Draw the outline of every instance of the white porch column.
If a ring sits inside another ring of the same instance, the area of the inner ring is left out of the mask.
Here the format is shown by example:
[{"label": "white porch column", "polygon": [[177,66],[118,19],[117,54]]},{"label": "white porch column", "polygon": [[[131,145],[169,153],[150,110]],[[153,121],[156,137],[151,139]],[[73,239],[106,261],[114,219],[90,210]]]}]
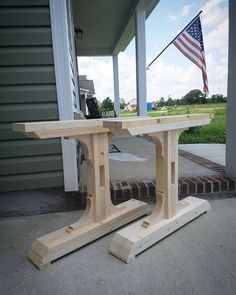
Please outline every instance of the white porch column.
[{"label": "white porch column", "polygon": [[[74,120],[73,104],[72,97],[73,97],[72,92],[71,71],[70,64],[71,58],[69,48],[68,19],[66,0],[57,0],[59,1],[50,0],[50,12],[52,36],[54,62],[57,94],[59,115],[59,120]],[[77,155],[77,145],[75,139],[68,140],[61,138],[64,182],[64,187],[65,191],[78,191],[78,178]]]},{"label": "white porch column", "polygon": [[120,117],[120,102],[119,85],[119,78],[118,61],[118,55],[114,55],[112,56],[113,60],[113,72],[114,90],[114,107],[117,117]]},{"label": "white porch column", "polygon": [[135,18],[135,27],[136,33],[135,37],[136,53],[136,85],[137,92],[136,90],[137,100],[137,108],[138,116],[147,116],[147,109],[146,86],[146,49],[145,26],[145,10],[141,7],[137,8]]},{"label": "white porch column", "polygon": [[236,86],[235,82],[236,72],[236,39],[235,35],[236,29],[236,17],[235,19],[236,11],[236,4],[235,0],[230,0],[229,3],[229,44],[228,67],[228,78],[227,111],[227,122],[226,145],[226,174],[231,177],[236,177],[236,155],[235,151],[236,141],[236,101],[235,97],[236,93]]}]

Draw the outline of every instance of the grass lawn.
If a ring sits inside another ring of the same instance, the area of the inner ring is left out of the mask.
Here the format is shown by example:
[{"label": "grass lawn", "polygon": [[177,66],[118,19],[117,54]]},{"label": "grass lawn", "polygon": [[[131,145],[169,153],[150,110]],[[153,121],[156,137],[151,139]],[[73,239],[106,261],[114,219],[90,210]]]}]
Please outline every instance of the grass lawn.
[{"label": "grass lawn", "polygon": [[[190,130],[184,132],[180,137],[179,143],[225,143],[225,138],[224,134],[226,130],[226,110],[227,104],[204,104],[202,105],[193,105],[183,106],[176,108],[170,108],[165,111],[149,111],[148,116],[154,117],[176,115],[188,114],[205,113],[210,113],[214,115],[214,118],[209,125],[197,127],[190,128]],[[123,111],[120,116],[135,116],[138,114],[135,112],[131,112]]]}]

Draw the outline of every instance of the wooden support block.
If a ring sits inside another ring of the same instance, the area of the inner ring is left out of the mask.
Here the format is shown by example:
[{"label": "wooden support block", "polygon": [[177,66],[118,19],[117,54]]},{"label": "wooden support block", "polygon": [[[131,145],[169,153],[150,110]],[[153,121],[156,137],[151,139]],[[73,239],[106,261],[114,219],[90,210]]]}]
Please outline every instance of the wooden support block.
[{"label": "wooden support block", "polygon": [[133,199],[113,207],[118,209],[116,213],[111,214],[105,219],[100,222],[96,222],[79,226],[75,224],[67,226],[41,237],[34,241],[28,253],[29,260],[39,269],[43,269],[53,261],[62,256],[81,247],[90,242],[108,233],[113,230],[126,224],[146,214],[149,214],[151,210],[150,206],[143,202]]},{"label": "wooden support block", "polygon": [[143,220],[137,222],[117,232],[114,237],[109,248],[109,252],[123,261],[127,263],[133,260],[135,256],[181,227],[202,214],[208,211],[210,208],[209,202],[205,200],[200,199],[193,197],[188,197],[181,201],[180,201],[178,205],[179,209],[176,215],[170,218],[166,219],[164,218],[150,225]]}]

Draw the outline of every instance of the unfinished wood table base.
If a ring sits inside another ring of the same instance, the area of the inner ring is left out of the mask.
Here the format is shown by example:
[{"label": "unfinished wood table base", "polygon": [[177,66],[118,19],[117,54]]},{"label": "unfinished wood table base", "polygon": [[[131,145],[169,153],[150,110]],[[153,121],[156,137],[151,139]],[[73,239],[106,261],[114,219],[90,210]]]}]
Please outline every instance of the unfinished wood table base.
[{"label": "unfinished wood table base", "polygon": [[184,201],[178,201],[178,138],[183,131],[190,127],[209,124],[211,117],[206,114],[197,115],[189,115],[155,118],[122,118],[80,121],[43,122],[35,123],[20,123],[12,125],[15,131],[23,131],[28,137],[43,138],[52,138],[61,136],[78,140],[84,147],[87,166],[87,204],[85,212],[80,220],[70,225],[39,238],[33,243],[28,255],[29,259],[40,269],[44,268],[52,261],[141,216],[150,212],[150,207],[145,203],[135,200],[128,201],[120,205],[114,206],[110,200],[109,179],[108,143],[110,134],[127,134],[136,135],[143,134],[148,136],[156,145],[156,205],[152,214],[142,220],[135,223],[116,233],[110,247],[109,252],[128,263],[134,259],[136,255],[190,221],[210,209],[209,202],[188,196]]},{"label": "unfinished wood table base", "polygon": [[109,248],[109,252],[118,258],[127,263],[128,263],[135,259],[135,256],[183,226],[191,221],[209,210],[210,206],[208,201],[193,197],[190,196],[179,202],[179,209],[176,215],[168,219],[161,219],[149,227],[143,226],[143,220],[136,222],[132,225],[128,226],[121,230],[116,233]]},{"label": "unfinished wood table base", "polygon": [[110,128],[115,134],[125,130],[133,135],[146,134],[156,145],[156,205],[151,215],[117,232],[114,237],[109,248],[109,252],[127,263],[133,260],[135,256],[171,233],[210,209],[210,205],[207,201],[191,197],[186,198],[182,201],[178,201],[178,139],[181,133],[189,127],[207,124],[211,121],[208,115],[195,116],[188,115],[188,116],[165,117],[159,119],[156,125],[154,119],[137,119],[132,122],[132,120],[113,120],[113,122],[106,122],[104,126]]},{"label": "unfinished wood table base", "polygon": [[72,251],[77,249],[94,240],[118,228],[139,217],[150,213],[151,209],[146,203],[133,199],[116,206],[112,204],[110,196],[109,165],[109,151],[108,153],[109,144],[110,130],[102,127],[102,121],[96,120],[88,120],[90,121],[52,122],[24,123],[14,124],[14,130],[25,132],[26,135],[37,138],[51,138],[61,136],[78,140],[83,145],[85,154],[87,177],[87,200],[85,212],[78,221],[63,228],[57,230],[39,238],[34,241],[28,253],[28,258],[37,268],[42,269],[58,258]]},{"label": "unfinished wood table base", "polygon": [[50,233],[37,239],[33,243],[28,253],[29,260],[40,270],[48,266],[51,262],[64,255],[71,252],[108,233],[140,217],[150,212],[150,208],[143,202],[133,199],[113,207],[119,211],[112,214],[107,218],[100,222],[94,222],[87,225],[81,226],[77,223],[65,227]]}]

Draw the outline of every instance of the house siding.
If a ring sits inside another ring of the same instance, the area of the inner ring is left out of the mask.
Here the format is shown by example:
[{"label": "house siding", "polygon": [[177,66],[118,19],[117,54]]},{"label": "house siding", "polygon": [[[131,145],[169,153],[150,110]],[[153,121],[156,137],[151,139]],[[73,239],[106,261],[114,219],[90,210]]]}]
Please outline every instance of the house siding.
[{"label": "house siding", "polygon": [[49,0],[6,1],[0,0],[0,191],[8,191],[50,187],[63,186],[63,173],[61,149],[61,143],[60,139],[39,140],[26,138],[22,133],[12,131],[11,123],[15,122],[44,121],[58,120],[59,119],[54,67],[51,30],[49,4]]}]

